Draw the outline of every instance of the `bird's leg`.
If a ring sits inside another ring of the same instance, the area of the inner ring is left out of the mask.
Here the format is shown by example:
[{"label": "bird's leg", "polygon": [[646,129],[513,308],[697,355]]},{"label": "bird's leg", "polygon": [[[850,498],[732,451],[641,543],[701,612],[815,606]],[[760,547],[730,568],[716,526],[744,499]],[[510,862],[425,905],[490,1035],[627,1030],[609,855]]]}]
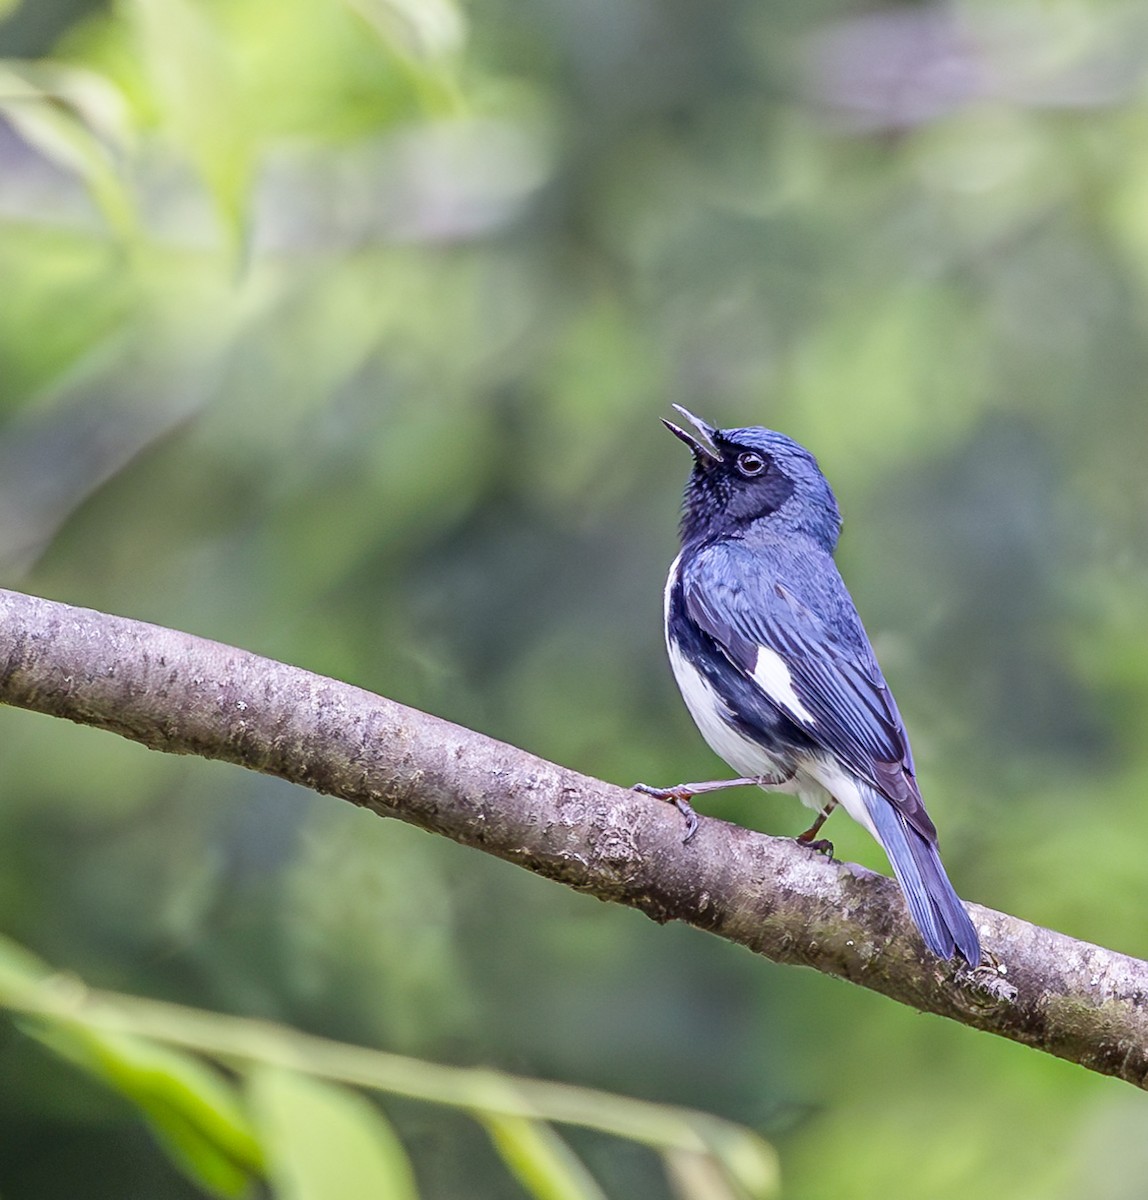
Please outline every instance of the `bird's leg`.
[{"label": "bird's leg", "polygon": [[830,799],[829,803],[818,814],[811,827],[796,837],[796,841],[819,853],[823,853],[832,859],[833,851],[833,844],[827,839],[814,839],[838,803],[835,799]]},{"label": "bird's leg", "polygon": [[737,786],[777,787],[791,779],[793,772],[785,775],[765,775],[728,780],[685,783],[668,788],[658,788],[641,783],[633,785],[633,789],[661,800],[672,802],[685,819],[686,829],[683,844],[691,839],[698,827],[698,818],[689,801],[695,795]]}]

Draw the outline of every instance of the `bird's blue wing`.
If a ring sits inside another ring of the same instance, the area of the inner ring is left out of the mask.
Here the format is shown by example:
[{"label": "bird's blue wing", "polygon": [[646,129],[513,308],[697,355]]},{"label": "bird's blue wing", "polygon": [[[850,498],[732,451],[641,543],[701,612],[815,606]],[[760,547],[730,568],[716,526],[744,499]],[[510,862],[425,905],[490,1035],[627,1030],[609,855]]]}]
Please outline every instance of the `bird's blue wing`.
[{"label": "bird's blue wing", "polygon": [[[879,668],[851,600],[828,554],[816,564],[790,560],[789,569],[739,542],[723,542],[702,549],[682,571],[683,599],[688,617],[714,641],[736,670],[816,745],[889,799],[915,829],[932,842],[936,832],[920,798],[909,744],[899,712]],[[815,578],[819,612],[800,598]]]}]

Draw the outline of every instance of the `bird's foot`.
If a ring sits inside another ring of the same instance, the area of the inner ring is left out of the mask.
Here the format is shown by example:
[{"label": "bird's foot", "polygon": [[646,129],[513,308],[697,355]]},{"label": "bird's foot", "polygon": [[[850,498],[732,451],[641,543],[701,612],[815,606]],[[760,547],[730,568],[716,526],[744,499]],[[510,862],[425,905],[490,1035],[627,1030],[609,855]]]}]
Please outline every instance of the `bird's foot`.
[{"label": "bird's foot", "polygon": [[[688,842],[698,828],[698,818],[689,802],[696,795],[738,786],[758,786],[766,788],[780,786],[792,779],[792,772],[786,775],[765,775],[724,780],[680,784],[667,788],[658,788],[642,783],[633,785],[633,790],[673,803],[686,819],[687,831],[682,843]],[[821,827],[818,823],[812,832]]]},{"label": "bird's foot", "polygon": [[814,851],[825,855],[829,858],[833,859],[833,843],[826,839],[818,839],[817,835],[827,819],[837,805],[837,801],[831,799],[824,809],[819,812],[812,825],[795,839],[798,843],[807,846]]},{"label": "bird's foot", "polygon": [[685,819],[686,831],[682,840],[684,845],[695,835],[699,823],[697,815],[689,802],[691,797],[697,793],[691,790],[689,785],[680,785],[669,788],[659,788],[640,783],[634,785],[632,789],[661,800],[673,803]]},{"label": "bird's foot", "polygon": [[806,838],[802,835],[794,839],[801,845],[816,853],[825,855],[828,859],[832,860],[834,853],[834,845],[829,839],[819,838],[821,839]]}]

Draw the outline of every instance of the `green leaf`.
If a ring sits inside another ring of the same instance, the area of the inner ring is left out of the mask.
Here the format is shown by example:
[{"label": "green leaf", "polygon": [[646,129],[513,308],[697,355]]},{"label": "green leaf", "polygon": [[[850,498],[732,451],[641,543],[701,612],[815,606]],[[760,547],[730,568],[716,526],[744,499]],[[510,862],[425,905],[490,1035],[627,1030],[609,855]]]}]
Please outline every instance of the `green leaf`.
[{"label": "green leaf", "polygon": [[79,176],[110,226],[120,238],[131,238],[137,227],[135,203],[124,176],[121,161],[130,144],[126,103],[111,83],[95,73],[59,64],[8,61],[0,61],[0,110],[25,141],[58,166]]},{"label": "green leaf", "polygon": [[100,1032],[67,1021],[25,1023],[28,1032],[57,1053],[103,1080],[136,1106],[172,1159],[191,1179],[219,1197],[238,1197],[248,1191],[252,1174],[262,1170],[262,1153],[233,1087],[225,1077],[196,1058],[129,1035]]},{"label": "green leaf", "polygon": [[53,971],[49,965],[22,946],[6,937],[0,935],[0,1003],[5,1003],[21,994],[34,991],[39,984],[52,977]]},{"label": "green leaf", "polygon": [[413,1170],[397,1135],[378,1109],[351,1090],[286,1070],[261,1066],[249,1073],[250,1102],[268,1158],[268,1173],[279,1200],[418,1200]]},{"label": "green leaf", "polygon": [[740,1200],[745,1194],[741,1189],[735,1188],[717,1161],[711,1155],[673,1148],[663,1153],[663,1161],[674,1193],[678,1200]]},{"label": "green leaf", "polygon": [[30,959],[9,973],[0,940],[0,1006],[97,1031],[129,1033],[167,1041],[226,1061],[248,1063],[257,1123],[275,1177],[288,1200],[325,1200],[326,1195],[368,1194],[386,1178],[386,1195],[408,1200],[415,1196],[413,1179],[401,1146],[378,1112],[359,1097],[300,1072],[464,1110],[487,1127],[513,1171],[539,1196],[601,1200],[598,1185],[544,1122],[573,1124],[688,1157],[676,1160],[692,1179],[700,1177],[702,1160],[712,1163],[732,1195],[766,1200],[779,1192],[777,1151],[753,1131],[702,1112],[650,1103],[574,1086],[513,1077],[486,1069],[449,1067],[307,1035],[281,1026],[134,997],[89,990],[59,975],[38,981],[39,964]]},{"label": "green leaf", "polygon": [[127,0],[136,23],[138,41],[166,129],[186,153],[208,191],[231,244],[237,248],[241,244],[252,177],[254,156],[250,132],[243,118],[245,104],[228,45],[208,17],[203,6],[184,0]]},{"label": "green leaf", "polygon": [[451,58],[461,52],[465,39],[466,28],[463,16],[454,0],[344,0],[348,7],[359,13],[393,51],[407,58],[429,62]]},{"label": "green leaf", "polygon": [[539,1200],[605,1200],[605,1195],[582,1162],[577,1158],[563,1139],[546,1123],[526,1118],[486,1113],[475,1113],[486,1128],[497,1150],[519,1181]]},{"label": "green leaf", "polygon": [[456,116],[466,111],[468,106],[458,80],[458,64],[466,39],[466,24],[459,7],[451,0],[343,0],[347,7],[363,19],[406,73],[419,98],[424,111],[435,116]]},{"label": "green leaf", "polygon": [[695,1126],[713,1159],[719,1162],[731,1181],[735,1182],[742,1191],[757,1200],[766,1200],[780,1192],[780,1175],[777,1154],[773,1146],[747,1128],[704,1116]]}]

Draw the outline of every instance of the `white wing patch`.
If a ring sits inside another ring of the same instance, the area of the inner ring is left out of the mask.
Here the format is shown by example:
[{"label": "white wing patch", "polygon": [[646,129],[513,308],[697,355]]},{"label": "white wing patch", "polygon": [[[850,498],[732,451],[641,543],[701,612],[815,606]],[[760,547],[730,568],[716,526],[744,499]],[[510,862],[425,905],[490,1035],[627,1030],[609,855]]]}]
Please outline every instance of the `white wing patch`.
[{"label": "white wing patch", "polygon": [[814,725],[814,717],[802,703],[793,687],[791,675],[782,657],[776,652],[765,646],[759,646],[752,677],[765,694],[775,703],[789,714],[806,725]]}]

